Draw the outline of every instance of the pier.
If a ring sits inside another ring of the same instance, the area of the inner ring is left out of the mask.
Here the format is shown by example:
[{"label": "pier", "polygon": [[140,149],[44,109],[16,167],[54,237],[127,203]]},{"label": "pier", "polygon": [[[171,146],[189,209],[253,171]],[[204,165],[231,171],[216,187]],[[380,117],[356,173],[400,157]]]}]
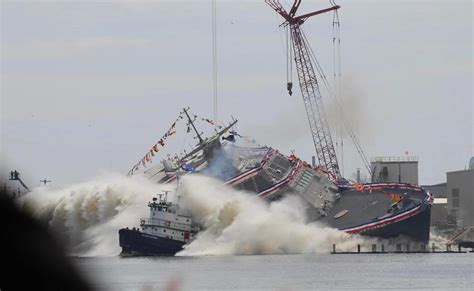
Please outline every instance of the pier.
[{"label": "pier", "polygon": [[337,251],[337,247],[336,244],[333,244],[331,254],[393,254],[422,253],[429,254],[435,253],[439,254],[444,253],[470,253],[474,252],[472,247],[470,251],[464,249],[461,244],[453,245],[449,244],[445,245],[445,248],[439,248],[433,243],[430,248],[428,244],[420,244],[418,249],[413,248],[413,244],[404,243],[406,244],[399,243],[399,244],[387,246],[383,244],[374,244],[362,246],[365,248],[363,248],[359,243],[354,251]]}]

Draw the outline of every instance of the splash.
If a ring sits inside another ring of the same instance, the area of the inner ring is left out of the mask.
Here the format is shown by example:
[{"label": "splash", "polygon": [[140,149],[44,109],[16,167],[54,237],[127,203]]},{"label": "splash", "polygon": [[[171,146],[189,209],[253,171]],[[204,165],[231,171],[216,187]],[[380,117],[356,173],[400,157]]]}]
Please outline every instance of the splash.
[{"label": "splash", "polygon": [[20,202],[24,208],[31,212],[34,216],[48,224],[51,229],[64,241],[70,253],[79,256],[112,256],[120,253],[118,238],[118,232],[119,228],[138,226],[139,219],[148,215],[146,204],[155,194],[169,188],[169,186],[158,185],[140,176],[132,177],[126,177],[116,174],[101,177],[91,181],[66,187],[61,189],[37,188],[23,197]]},{"label": "splash", "polygon": [[297,195],[290,195],[279,201],[268,203],[252,194],[225,187],[220,183],[208,177],[193,175],[184,178],[182,190],[184,206],[192,211],[195,221],[204,226],[205,230],[199,233],[196,239],[188,245],[177,255],[244,255],[267,254],[314,253],[328,253],[335,242],[340,250],[354,250],[358,244],[368,243],[371,239],[355,235],[350,235],[344,232],[315,223],[308,223],[304,214],[305,205]]}]

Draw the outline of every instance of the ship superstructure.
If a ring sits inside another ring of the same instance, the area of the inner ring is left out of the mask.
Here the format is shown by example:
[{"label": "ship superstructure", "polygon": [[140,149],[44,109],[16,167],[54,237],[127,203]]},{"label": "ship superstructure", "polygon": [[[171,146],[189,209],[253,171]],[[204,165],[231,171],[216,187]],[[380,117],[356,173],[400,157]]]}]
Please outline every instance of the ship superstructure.
[{"label": "ship superstructure", "polygon": [[180,208],[179,204],[168,202],[167,195],[169,191],[165,191],[165,194],[158,194],[159,198],[153,197],[152,202],[147,203],[150,210],[150,217],[140,219],[140,228],[124,228],[119,231],[119,242],[122,249],[122,255],[173,255],[182,250],[184,245],[192,241],[200,230],[199,226],[194,224],[190,211],[185,209]]}]

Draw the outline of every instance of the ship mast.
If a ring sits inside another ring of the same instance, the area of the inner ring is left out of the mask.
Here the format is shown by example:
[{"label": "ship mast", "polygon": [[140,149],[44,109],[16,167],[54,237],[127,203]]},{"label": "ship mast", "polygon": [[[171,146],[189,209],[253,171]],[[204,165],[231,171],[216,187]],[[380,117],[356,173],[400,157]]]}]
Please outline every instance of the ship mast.
[{"label": "ship mast", "polygon": [[195,126],[188,113],[189,107],[188,109],[184,108],[183,109],[183,110],[186,115],[188,119],[188,124],[190,124],[195,132],[199,140],[199,144],[202,144],[204,142],[201,136],[197,130]]}]

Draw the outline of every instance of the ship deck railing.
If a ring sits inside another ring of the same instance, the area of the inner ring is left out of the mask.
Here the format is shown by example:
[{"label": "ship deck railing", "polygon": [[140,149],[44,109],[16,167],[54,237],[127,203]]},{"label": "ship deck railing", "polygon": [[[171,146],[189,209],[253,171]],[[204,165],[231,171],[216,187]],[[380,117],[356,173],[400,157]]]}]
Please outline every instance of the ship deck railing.
[{"label": "ship deck railing", "polygon": [[194,227],[190,225],[182,223],[169,221],[160,219],[150,218],[152,219],[141,219],[140,224],[142,226],[156,227],[160,227],[169,228],[181,231],[194,231]]}]

